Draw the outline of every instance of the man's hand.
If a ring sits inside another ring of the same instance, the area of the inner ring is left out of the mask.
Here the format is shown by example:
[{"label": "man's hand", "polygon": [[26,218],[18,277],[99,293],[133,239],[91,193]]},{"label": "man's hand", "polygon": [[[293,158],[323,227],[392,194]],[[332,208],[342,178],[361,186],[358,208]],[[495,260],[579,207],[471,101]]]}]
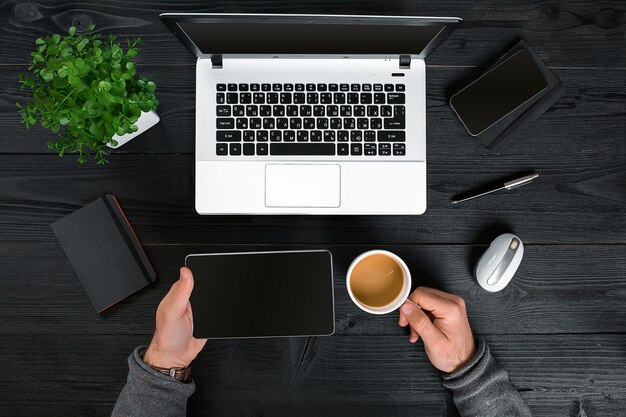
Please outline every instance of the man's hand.
[{"label": "man's hand", "polygon": [[192,362],[205,345],[207,339],[197,339],[193,337],[193,324],[191,307],[189,300],[194,284],[192,272],[183,266],[180,270],[180,279],[173,284],[170,290],[158,306],[156,317],[156,329],[152,340],[144,356],[144,361],[151,365],[164,368],[185,367]]},{"label": "man's hand", "polygon": [[[421,337],[423,341],[426,353],[432,364],[441,371],[449,373],[456,371],[464,365],[474,356],[476,349],[474,340],[468,320],[464,301],[461,297],[426,287],[420,287],[414,291],[400,309],[399,325],[403,327],[410,325],[411,329],[409,340],[413,344]],[[432,322],[426,312],[435,319]]]}]

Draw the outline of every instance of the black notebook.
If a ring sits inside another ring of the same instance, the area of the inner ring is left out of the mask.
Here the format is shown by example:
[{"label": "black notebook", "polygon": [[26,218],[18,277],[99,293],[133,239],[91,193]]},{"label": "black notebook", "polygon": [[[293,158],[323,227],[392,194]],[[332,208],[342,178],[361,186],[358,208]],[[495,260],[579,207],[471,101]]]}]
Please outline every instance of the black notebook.
[{"label": "black notebook", "polygon": [[108,194],[50,225],[97,312],[100,312],[144,287],[156,279],[156,274],[115,197]]}]

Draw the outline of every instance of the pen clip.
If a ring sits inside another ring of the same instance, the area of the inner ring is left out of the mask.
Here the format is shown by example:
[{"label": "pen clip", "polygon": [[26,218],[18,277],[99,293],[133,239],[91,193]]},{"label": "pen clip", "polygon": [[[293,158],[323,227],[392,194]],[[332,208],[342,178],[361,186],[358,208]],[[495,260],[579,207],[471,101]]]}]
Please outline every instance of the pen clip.
[{"label": "pen clip", "polygon": [[504,187],[508,190],[522,186],[531,183],[534,179],[538,177],[538,174],[534,174],[526,176],[510,181],[504,183]]}]

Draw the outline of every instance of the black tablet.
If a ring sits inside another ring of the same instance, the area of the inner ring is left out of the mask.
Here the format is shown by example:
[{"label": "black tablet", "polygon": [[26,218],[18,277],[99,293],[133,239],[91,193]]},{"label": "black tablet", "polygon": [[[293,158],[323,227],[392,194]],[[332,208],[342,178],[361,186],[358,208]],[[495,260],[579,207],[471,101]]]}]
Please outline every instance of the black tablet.
[{"label": "black tablet", "polygon": [[334,304],[332,266],[332,258],[329,250],[313,251],[261,252],[187,255],[185,265],[193,271],[195,285],[190,300],[193,313],[194,329],[193,333],[195,338],[234,338],[329,335],[334,334]]}]

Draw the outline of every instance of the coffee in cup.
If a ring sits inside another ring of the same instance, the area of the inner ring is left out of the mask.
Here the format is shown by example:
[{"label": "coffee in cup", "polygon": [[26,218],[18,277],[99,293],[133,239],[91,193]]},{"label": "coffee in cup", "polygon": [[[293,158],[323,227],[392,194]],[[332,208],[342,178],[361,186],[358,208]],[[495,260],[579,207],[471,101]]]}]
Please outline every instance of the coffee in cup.
[{"label": "coffee in cup", "polygon": [[390,252],[382,250],[374,250],[363,253],[353,261],[348,270],[346,281],[349,294],[354,303],[364,311],[375,314],[386,314],[400,307],[409,295],[411,284],[410,273],[405,263],[396,255]]}]

